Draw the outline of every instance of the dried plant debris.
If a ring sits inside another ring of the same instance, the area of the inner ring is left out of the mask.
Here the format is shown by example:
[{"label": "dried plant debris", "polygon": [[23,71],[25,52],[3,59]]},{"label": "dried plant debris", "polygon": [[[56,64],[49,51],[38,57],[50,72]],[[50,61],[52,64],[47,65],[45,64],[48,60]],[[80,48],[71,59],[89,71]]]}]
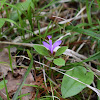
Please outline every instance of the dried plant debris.
[{"label": "dried plant debris", "polygon": [[[3,78],[3,75],[6,76],[8,71],[11,71],[10,65],[9,54],[8,50],[9,49],[5,48],[0,52],[0,79]],[[16,63],[14,58],[11,56],[12,66],[14,69],[16,64]]]},{"label": "dried plant debris", "polygon": [[[15,70],[15,73],[13,74],[10,72],[8,72],[8,74],[6,78],[7,81],[8,79],[7,85],[6,83],[8,92],[10,98],[12,98],[14,94],[18,88],[21,82],[22,82],[22,77],[23,79],[24,74],[26,71],[26,69],[20,69],[18,70],[19,69]],[[29,93],[29,95],[22,97],[22,100],[28,100],[32,98],[32,93],[34,92],[34,88],[26,85],[24,85],[21,91],[21,94],[24,94]],[[34,81],[33,82],[33,77],[31,73],[30,72],[25,82],[25,84],[32,85]],[[1,92],[2,90],[2,93],[6,94],[5,88],[0,91]]]}]

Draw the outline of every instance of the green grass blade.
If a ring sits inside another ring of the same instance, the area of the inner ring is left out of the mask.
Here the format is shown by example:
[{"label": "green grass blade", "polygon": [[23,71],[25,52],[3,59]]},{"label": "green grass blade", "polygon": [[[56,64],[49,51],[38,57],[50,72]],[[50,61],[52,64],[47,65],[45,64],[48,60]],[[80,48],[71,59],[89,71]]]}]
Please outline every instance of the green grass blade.
[{"label": "green grass blade", "polygon": [[36,13],[39,12],[43,11],[44,9],[52,5],[56,2],[58,1],[52,0],[51,2],[42,8],[37,10]]},{"label": "green grass blade", "polygon": [[88,20],[89,24],[92,24],[91,13],[91,7],[93,3],[94,0],[92,0],[92,3],[91,1],[90,6],[88,0],[86,0],[86,8]]},{"label": "green grass blade", "polygon": [[82,62],[86,62],[98,59],[100,58],[100,51],[98,51],[98,52],[94,54],[88,58],[82,61]]},{"label": "green grass blade", "polygon": [[44,40],[46,36],[50,25],[51,24],[51,20],[44,34]]},{"label": "green grass blade", "polygon": [[27,94],[23,94],[19,96],[18,97],[17,99],[21,98],[30,94],[31,93],[25,93]]},{"label": "green grass blade", "polygon": [[6,92],[7,98],[7,100],[10,100],[9,97],[7,88],[6,83],[4,76],[3,77],[4,83]]},{"label": "green grass blade", "polygon": [[1,1],[0,10],[4,4],[6,1],[7,0],[1,0],[0,3]]},{"label": "green grass blade", "polygon": [[[98,76],[99,79],[97,79],[97,89],[99,89],[100,90],[100,76]],[[100,41],[98,41],[97,44],[97,52],[100,52],[100,45],[99,47]],[[97,65],[97,68],[100,72],[100,65]],[[100,64],[100,58],[99,56],[98,61]],[[99,100],[100,100],[99,96],[98,99]]]},{"label": "green grass blade", "polygon": [[10,67],[12,71],[13,74],[13,72],[12,61],[11,57],[10,48],[11,47],[8,47],[9,57],[10,63]]},{"label": "green grass blade", "polygon": [[[41,36],[40,30],[40,26],[39,21],[37,21],[39,33],[39,36]],[[40,45],[42,42],[41,41],[41,37],[40,40]]]},{"label": "green grass blade", "polygon": [[10,19],[6,18],[2,18],[3,20],[14,24],[19,28],[21,27],[14,21]]},{"label": "green grass blade", "polygon": [[66,29],[76,32],[78,32],[78,33],[87,35],[99,40],[100,40],[100,34],[98,34],[94,32],[89,29],[87,30],[88,29],[83,29],[76,26],[77,27],[73,26],[67,26]]},{"label": "green grass blade", "polygon": [[[18,16],[20,25],[22,28],[24,27],[23,24],[24,26],[23,21],[19,13],[19,11],[17,11]],[[23,39],[25,39],[25,35],[24,30],[21,30],[20,36],[21,35]]]},{"label": "green grass blade", "polygon": [[0,95],[0,100],[3,100],[1,97]]},{"label": "green grass blade", "polygon": [[[4,2],[6,3],[3,3],[13,8],[18,10],[22,13],[24,13],[20,10],[22,9],[20,9],[14,5]],[[1,2],[1,1],[0,0],[0,2]]]},{"label": "green grass blade", "polygon": [[2,19],[4,18],[0,18],[0,28],[4,25],[5,21],[5,20]]},{"label": "green grass blade", "polygon": [[97,0],[97,2],[100,10],[100,0]]},{"label": "green grass blade", "polygon": [[[100,75],[99,77],[98,75],[99,79],[97,79],[97,89],[99,89],[100,91]],[[100,65],[98,65],[97,68],[100,72]],[[100,100],[99,98],[98,96],[98,100]],[[100,62],[100,61],[99,60],[99,62]]]},{"label": "green grass blade", "polygon": [[25,74],[22,82],[16,92],[15,95],[14,95],[12,100],[17,100],[17,98],[19,94],[19,93],[21,90],[27,77],[32,67],[33,63],[33,59],[32,57],[31,62]]},{"label": "green grass blade", "polygon": [[31,5],[30,7],[31,3],[30,2],[27,12],[28,10],[28,17],[29,23],[31,27],[31,31],[33,31],[33,27],[32,18]]}]

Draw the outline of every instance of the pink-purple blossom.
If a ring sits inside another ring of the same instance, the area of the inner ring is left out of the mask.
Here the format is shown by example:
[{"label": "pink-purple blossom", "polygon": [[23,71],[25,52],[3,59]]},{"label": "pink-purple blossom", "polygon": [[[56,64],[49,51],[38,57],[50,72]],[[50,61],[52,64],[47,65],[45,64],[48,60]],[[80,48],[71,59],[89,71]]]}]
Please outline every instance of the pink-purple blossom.
[{"label": "pink-purple blossom", "polygon": [[52,36],[50,35],[47,36],[49,40],[49,45],[48,43],[44,41],[42,42],[45,47],[50,50],[50,51],[53,55],[53,50],[58,46],[60,45],[62,41],[61,40],[57,41],[53,44],[52,43],[52,39],[51,41]]}]

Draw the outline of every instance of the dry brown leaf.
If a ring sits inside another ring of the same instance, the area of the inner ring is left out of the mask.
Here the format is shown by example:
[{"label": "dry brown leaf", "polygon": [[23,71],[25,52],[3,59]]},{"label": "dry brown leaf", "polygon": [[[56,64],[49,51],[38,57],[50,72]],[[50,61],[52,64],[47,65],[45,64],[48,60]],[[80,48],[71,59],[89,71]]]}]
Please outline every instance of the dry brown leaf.
[{"label": "dry brown leaf", "polygon": [[[10,66],[8,65],[10,65],[9,56],[8,49],[4,48],[2,51],[1,53],[0,51],[0,62],[6,62],[4,63],[0,63],[0,79],[3,78],[3,75],[6,76],[9,69],[10,70],[11,70]],[[11,55],[12,61],[12,65],[14,68],[16,64],[15,59],[14,60],[12,56]]]},{"label": "dry brown leaf", "polygon": [[[26,69],[17,69],[16,71],[15,69],[15,74],[18,76],[14,77],[15,76],[11,74],[13,73],[9,72],[6,78],[7,81],[8,79],[7,85],[6,83],[8,92],[10,98],[12,98],[12,97],[18,88],[20,86],[17,84],[22,82],[22,79],[24,75],[23,73],[27,72],[26,71]],[[24,94],[29,93],[31,94],[23,97],[22,96],[22,100],[31,100],[32,96],[32,94],[34,91],[35,90],[31,87],[27,86],[23,86],[23,88],[21,90],[21,94]],[[30,72],[29,75],[28,75],[26,80],[25,83],[26,84],[31,84],[35,81],[32,80],[34,80],[32,75]],[[6,94],[5,88],[1,90],[2,92]]]}]

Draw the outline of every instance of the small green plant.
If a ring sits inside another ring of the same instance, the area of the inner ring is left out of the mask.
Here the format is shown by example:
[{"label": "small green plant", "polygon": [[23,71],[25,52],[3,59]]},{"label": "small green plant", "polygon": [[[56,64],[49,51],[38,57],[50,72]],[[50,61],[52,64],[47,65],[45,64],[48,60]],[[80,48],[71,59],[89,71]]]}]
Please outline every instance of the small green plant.
[{"label": "small green plant", "polygon": [[[71,70],[66,72],[63,78],[61,87],[62,97],[64,98],[73,96],[77,94],[83,90],[83,89],[87,86],[65,75],[67,74],[71,76],[72,77],[76,78],[80,81],[84,83],[89,85],[93,82],[94,76],[95,75],[91,72],[86,72],[86,68],[85,68],[81,66],[78,66],[76,67]],[[61,40],[57,41],[53,44],[52,43],[51,37],[52,38],[49,34],[49,36],[47,36],[49,40],[49,45],[48,43],[43,41],[43,45],[45,46],[35,45],[33,46],[36,51],[40,54],[44,56],[46,56],[47,60],[49,60],[53,61],[54,64],[58,66],[65,66],[65,60],[60,57],[60,58],[58,57],[62,54],[63,54],[68,47],[64,46],[58,49],[56,53],[54,55],[54,49],[60,45],[62,41]],[[49,50],[50,52],[47,51]]]},{"label": "small green plant", "polygon": [[[53,52],[55,48],[59,46],[60,45],[62,41],[61,40],[57,41],[53,44],[52,43],[52,39],[51,41],[52,36],[50,35],[47,36],[49,40],[49,45],[48,43],[43,41],[43,45],[45,46],[35,45],[33,46],[36,51],[40,54],[44,56],[47,56],[45,57],[49,60],[53,60],[53,63],[56,65],[60,66],[64,66],[65,64],[65,63],[64,59],[60,58],[56,58],[65,52],[65,50],[69,47],[65,46],[64,46],[58,49],[56,53],[54,55],[54,52]],[[50,52],[48,52],[49,49]]]},{"label": "small green plant", "polygon": [[[5,87],[4,82],[4,81],[3,79],[0,83],[0,90],[1,90]],[[5,80],[5,84],[6,83],[9,81]]]},{"label": "small green plant", "polygon": [[86,70],[87,69],[82,66],[78,66],[76,67],[71,70],[66,72],[64,76],[62,81],[61,90],[63,98],[65,98],[73,96],[77,94],[83,90],[83,89],[87,86],[83,84],[74,80],[71,78],[70,78],[67,76],[65,75],[67,74],[73,77],[74,78],[76,78],[82,82],[89,85],[93,82],[94,76],[95,75],[91,72],[87,72]]}]

